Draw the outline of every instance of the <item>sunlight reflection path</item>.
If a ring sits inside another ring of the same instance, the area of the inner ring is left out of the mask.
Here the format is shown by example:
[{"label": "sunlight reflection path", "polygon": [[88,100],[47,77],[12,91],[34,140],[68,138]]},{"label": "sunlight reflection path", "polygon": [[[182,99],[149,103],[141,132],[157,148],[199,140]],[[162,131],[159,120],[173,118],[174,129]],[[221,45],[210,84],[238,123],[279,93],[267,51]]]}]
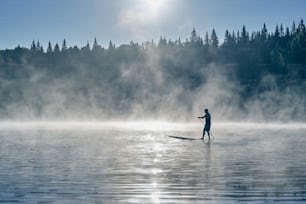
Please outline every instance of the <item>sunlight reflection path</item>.
[{"label": "sunlight reflection path", "polygon": [[268,199],[287,203],[291,201],[305,201],[305,149],[304,124],[214,123],[213,128],[216,138],[212,142],[196,140],[181,140],[167,137],[168,134],[195,137],[202,131],[202,125],[198,123],[171,123],[154,121],[138,122],[62,122],[58,121],[52,122],[11,122],[0,122],[0,154],[1,166],[0,185],[1,189],[7,189],[8,193],[0,194],[0,199],[30,203],[97,203],[102,202],[113,203],[204,203],[208,200],[217,203],[255,202],[262,203]]}]

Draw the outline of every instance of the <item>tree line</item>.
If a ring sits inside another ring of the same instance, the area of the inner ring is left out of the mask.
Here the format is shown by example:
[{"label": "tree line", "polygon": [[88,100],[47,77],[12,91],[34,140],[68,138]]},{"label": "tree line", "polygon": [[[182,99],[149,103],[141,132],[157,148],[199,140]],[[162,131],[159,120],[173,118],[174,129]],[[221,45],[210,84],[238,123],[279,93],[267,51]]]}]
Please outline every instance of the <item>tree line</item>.
[{"label": "tree line", "polygon": [[[162,74],[164,80],[163,85],[172,84],[174,87],[177,83],[187,91],[193,91],[207,83],[206,73],[210,64],[221,67],[228,73],[229,78],[240,86],[239,93],[242,104],[257,95],[272,88],[261,83],[264,76],[273,76],[274,84],[279,90],[306,88],[306,31],[303,18],[297,24],[293,22],[290,28],[278,24],[273,31],[268,31],[265,23],[260,31],[249,32],[244,24],[239,31],[225,31],[223,43],[221,43],[214,28],[210,33],[206,32],[203,37],[197,33],[196,29],[192,30],[190,36],[184,40],[179,39],[173,40],[161,36],[158,42],[150,41],[139,43],[132,41],[128,44],[116,45],[110,41],[107,48],[102,47],[95,38],[91,47],[89,43],[82,47],[74,46],[69,47],[65,38],[60,46],[57,42],[54,46],[50,41],[45,49],[39,41],[33,41],[29,48],[18,46],[14,49],[0,49],[0,108],[6,116],[7,105],[20,101],[25,101],[26,95],[24,89],[34,84],[38,86],[60,79],[74,81],[73,93],[81,93],[83,97],[95,87],[105,91],[111,99],[99,99],[98,106],[102,109],[109,109],[104,100],[111,101],[112,106],[126,108],[126,104],[120,102],[129,100],[132,104],[138,100],[139,92],[143,92],[144,86],[151,87],[150,91],[157,94],[162,90],[155,81],[145,82],[140,77],[135,79],[135,76],[128,75],[129,70],[138,69],[133,75],[149,75],[154,76],[157,72]],[[43,73],[41,78],[37,77],[38,73]],[[128,76],[134,80],[127,80]],[[111,88],[111,92],[106,90]],[[303,93],[301,97],[306,97]]]}]

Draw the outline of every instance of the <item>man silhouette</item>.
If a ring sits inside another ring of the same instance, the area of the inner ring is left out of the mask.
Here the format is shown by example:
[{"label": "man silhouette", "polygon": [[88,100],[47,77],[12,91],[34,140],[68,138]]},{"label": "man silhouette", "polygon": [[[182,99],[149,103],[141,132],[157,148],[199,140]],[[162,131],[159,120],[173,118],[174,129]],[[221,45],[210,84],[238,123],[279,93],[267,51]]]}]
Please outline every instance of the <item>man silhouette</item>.
[{"label": "man silhouette", "polygon": [[202,138],[200,139],[204,139],[205,133],[206,131],[207,133],[210,141],[210,134],[211,120],[211,116],[209,112],[208,113],[208,109],[204,109],[204,114],[205,112],[204,116],[200,117],[197,118],[202,119],[206,118],[205,119],[205,125],[203,131]]}]

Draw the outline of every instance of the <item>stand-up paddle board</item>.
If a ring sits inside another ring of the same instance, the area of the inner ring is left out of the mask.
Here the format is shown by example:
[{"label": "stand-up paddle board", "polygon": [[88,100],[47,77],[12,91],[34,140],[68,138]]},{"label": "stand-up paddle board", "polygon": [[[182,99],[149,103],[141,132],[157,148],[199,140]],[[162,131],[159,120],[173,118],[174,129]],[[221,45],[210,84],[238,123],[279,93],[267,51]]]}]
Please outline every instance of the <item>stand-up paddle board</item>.
[{"label": "stand-up paddle board", "polygon": [[174,136],[168,135],[168,137],[175,138],[175,139],[188,140],[202,140],[199,138],[192,138],[188,137]]}]

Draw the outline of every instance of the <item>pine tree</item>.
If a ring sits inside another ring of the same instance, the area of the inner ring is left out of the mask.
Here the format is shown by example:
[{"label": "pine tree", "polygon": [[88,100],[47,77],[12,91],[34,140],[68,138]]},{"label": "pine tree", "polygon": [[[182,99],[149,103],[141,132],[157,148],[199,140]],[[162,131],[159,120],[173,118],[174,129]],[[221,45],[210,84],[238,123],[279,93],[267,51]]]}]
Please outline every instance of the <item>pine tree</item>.
[{"label": "pine tree", "polygon": [[194,27],[191,33],[190,41],[192,44],[197,42],[198,36],[197,38],[197,33],[195,29]]},{"label": "pine tree", "polygon": [[285,37],[288,38],[290,37],[290,34],[289,27],[286,27]]},{"label": "pine tree", "polygon": [[36,44],[34,40],[33,39],[30,50],[32,51],[36,51]]},{"label": "pine tree", "polygon": [[190,45],[194,47],[199,47],[203,46],[203,39],[199,36],[198,35],[195,29],[194,27],[191,33],[190,40]]},{"label": "pine tree", "polygon": [[268,31],[266,27],[266,26],[265,22],[261,31],[262,40],[266,40],[268,36]]},{"label": "pine tree", "polygon": [[245,45],[248,43],[249,39],[249,35],[247,31],[246,30],[245,24],[244,26],[243,24],[241,35],[241,42]]},{"label": "pine tree", "polygon": [[50,40],[48,43],[47,53],[51,53],[53,51],[52,46]]},{"label": "pine tree", "polygon": [[36,51],[40,51],[41,46],[39,41],[37,41],[36,44]]},{"label": "pine tree", "polygon": [[114,48],[112,41],[109,42],[108,50],[113,50]]},{"label": "pine tree", "polygon": [[36,46],[36,51],[39,52],[43,53],[44,51],[43,47],[39,41],[37,41]]},{"label": "pine tree", "polygon": [[39,52],[44,53],[44,49],[42,45],[41,44]]},{"label": "pine tree", "polygon": [[167,46],[167,42],[166,38],[161,36],[159,42],[158,43],[158,47],[166,47]]},{"label": "pine tree", "polygon": [[303,19],[301,19],[297,29],[297,32],[305,32],[305,27]]},{"label": "pine tree", "polygon": [[210,43],[208,32],[205,33],[204,45],[205,47],[209,47]]},{"label": "pine tree", "polygon": [[88,41],[87,42],[86,47],[85,45],[82,49],[81,47],[81,50],[86,52],[90,52],[90,45]]},{"label": "pine tree", "polygon": [[56,43],[54,47],[54,51],[55,53],[59,53],[60,51],[60,49],[58,43]]},{"label": "pine tree", "polygon": [[277,24],[276,26],[274,36],[276,37],[274,38],[279,38],[280,36],[279,28]]},{"label": "pine tree", "polygon": [[67,51],[67,44],[65,39],[64,38],[62,45],[62,50],[61,48],[62,52],[64,51]]},{"label": "pine tree", "polygon": [[95,51],[99,48],[101,47],[99,46],[96,38],[94,38],[94,41],[92,50]]},{"label": "pine tree", "polygon": [[225,46],[229,46],[230,39],[231,37],[229,32],[226,28],[224,39],[224,44]]},{"label": "pine tree", "polygon": [[212,47],[217,48],[219,43],[219,41],[217,35],[215,31],[215,29],[213,29],[211,35],[211,39],[210,37]]},{"label": "pine tree", "polygon": [[179,46],[182,46],[181,40],[180,36],[179,39],[178,39],[176,44]]}]

